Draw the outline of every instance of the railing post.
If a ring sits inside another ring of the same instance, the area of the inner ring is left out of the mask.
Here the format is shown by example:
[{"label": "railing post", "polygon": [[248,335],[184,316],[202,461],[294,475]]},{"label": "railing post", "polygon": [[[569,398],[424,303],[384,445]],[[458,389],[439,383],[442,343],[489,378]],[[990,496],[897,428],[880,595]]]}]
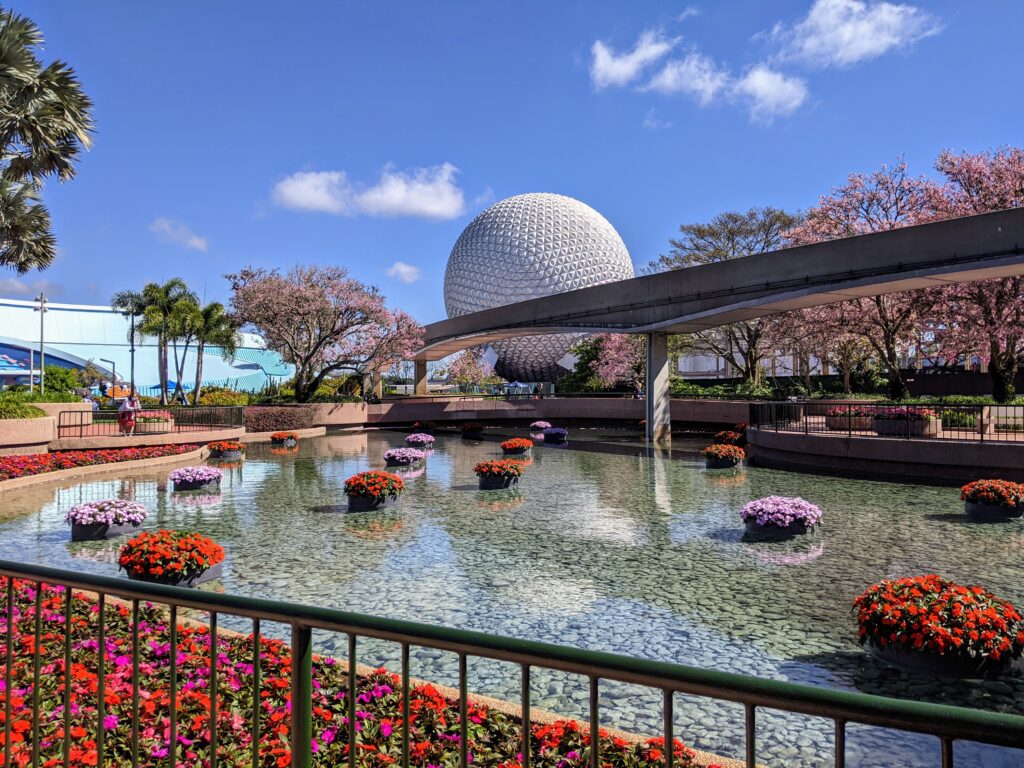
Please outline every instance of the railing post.
[{"label": "railing post", "polygon": [[292,768],[310,768],[312,759],[312,631],[310,627],[293,624],[291,635],[292,686],[291,690],[292,718],[291,730]]}]

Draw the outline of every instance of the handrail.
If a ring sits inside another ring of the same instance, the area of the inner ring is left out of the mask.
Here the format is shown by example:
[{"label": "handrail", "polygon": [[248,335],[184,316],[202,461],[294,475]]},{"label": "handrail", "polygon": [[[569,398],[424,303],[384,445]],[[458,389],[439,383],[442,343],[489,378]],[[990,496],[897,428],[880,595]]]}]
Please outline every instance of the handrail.
[{"label": "handrail", "polygon": [[172,587],[8,561],[0,559],[0,575],[8,577],[128,598],[288,624],[295,630],[320,629],[455,652],[459,654],[513,662],[527,668],[533,666],[647,686],[665,691],[716,698],[744,704],[752,718],[751,707],[766,707],[836,720],[837,728],[850,722],[934,735],[944,740],[944,766],[946,749],[952,754],[951,740],[965,740],[1024,749],[1024,716],[817,687],[677,664],[437,626],[292,603]]}]

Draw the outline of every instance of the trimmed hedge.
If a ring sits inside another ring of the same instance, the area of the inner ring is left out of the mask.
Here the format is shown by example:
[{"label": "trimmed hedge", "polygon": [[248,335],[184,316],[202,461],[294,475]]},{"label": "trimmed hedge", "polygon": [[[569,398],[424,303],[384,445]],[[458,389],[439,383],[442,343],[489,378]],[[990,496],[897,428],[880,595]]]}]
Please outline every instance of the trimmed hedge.
[{"label": "trimmed hedge", "polygon": [[268,432],[306,429],[315,426],[313,408],[302,405],[296,406],[247,406],[244,410],[244,425],[247,432]]}]

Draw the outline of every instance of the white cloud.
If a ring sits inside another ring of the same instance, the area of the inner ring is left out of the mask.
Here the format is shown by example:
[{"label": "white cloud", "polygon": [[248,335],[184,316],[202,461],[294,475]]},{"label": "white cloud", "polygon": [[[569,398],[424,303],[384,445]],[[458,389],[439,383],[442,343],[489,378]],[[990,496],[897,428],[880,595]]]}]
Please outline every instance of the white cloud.
[{"label": "white cloud", "polygon": [[186,224],[163,217],[159,217],[151,223],[149,230],[161,239],[181,246],[187,249],[205,252],[208,246],[206,238],[195,234]]},{"label": "white cloud", "polygon": [[0,294],[19,297],[34,298],[41,292],[51,296],[63,293],[63,286],[43,279],[28,282],[12,278],[0,279]]},{"label": "white cloud", "polygon": [[279,206],[294,209],[340,214],[349,212],[351,205],[351,190],[345,173],[340,171],[315,171],[295,173],[279,182],[273,190],[273,200]]},{"label": "white cloud", "polygon": [[458,169],[448,162],[438,166],[418,168],[404,173],[385,166],[376,185],[361,188],[351,183],[344,171],[321,171],[299,172],[287,177],[275,185],[272,195],[274,202],[281,207],[343,215],[362,214],[383,217],[408,216],[435,219],[453,219],[465,212],[464,195],[454,179]]},{"label": "white cloud", "polygon": [[672,122],[658,118],[656,109],[652,108],[646,112],[642,125],[645,129],[654,130],[666,129],[672,126]]},{"label": "white cloud", "polygon": [[700,10],[695,6],[688,6],[674,18],[678,22],[682,22],[689,18],[700,14]]},{"label": "white cloud", "polygon": [[417,169],[410,173],[399,172],[386,168],[382,171],[380,179],[376,185],[356,195],[356,203],[361,210],[369,215],[390,217],[399,216],[409,216],[438,219],[451,219],[460,216],[465,210],[464,194],[455,182],[456,167],[448,162],[439,166]]},{"label": "white cloud", "polygon": [[742,78],[736,81],[732,91],[747,103],[753,120],[770,123],[774,117],[791,114],[804,103],[808,95],[807,86],[801,79],[784,75],[760,63],[747,71]]},{"label": "white cloud", "polygon": [[409,284],[417,282],[422,276],[422,270],[418,267],[406,263],[401,261],[396,261],[392,266],[387,269],[386,274],[390,277],[396,278],[402,282]]},{"label": "white cloud", "polygon": [[797,60],[814,67],[847,66],[877,57],[893,49],[904,47],[941,31],[943,24],[935,17],[914,5],[860,0],[815,0],[807,16],[791,28],[779,23],[772,29],[772,37],[781,44],[778,60]]},{"label": "white cloud", "polygon": [[618,54],[608,45],[599,39],[592,44],[592,60],[590,72],[593,85],[599,89],[611,86],[625,86],[637,79],[643,70],[663,57],[673,48],[677,41],[665,39],[660,33],[653,31],[645,31],[640,36],[632,51]]},{"label": "white cloud", "polygon": [[646,88],[658,91],[665,94],[682,93],[692,96],[703,106],[708,104],[728,87],[730,78],[727,70],[722,69],[710,58],[693,50],[682,59],[671,60],[651,79]]}]

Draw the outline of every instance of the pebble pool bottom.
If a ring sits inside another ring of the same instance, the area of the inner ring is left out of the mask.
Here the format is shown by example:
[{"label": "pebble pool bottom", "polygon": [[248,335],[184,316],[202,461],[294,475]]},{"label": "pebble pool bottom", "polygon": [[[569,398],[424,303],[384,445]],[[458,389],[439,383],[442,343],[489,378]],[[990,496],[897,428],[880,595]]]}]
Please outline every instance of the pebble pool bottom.
[{"label": "pebble pool bottom", "polygon": [[[81,483],[62,483],[5,493],[0,528],[0,558],[115,576],[118,541],[73,543],[63,519],[68,507],[81,501],[121,496],[143,502],[151,511],[144,528],[192,529],[214,538],[227,549],[223,579],[202,588],[297,602],[824,686],[1017,713],[1024,702],[1024,678],[1017,672],[995,681],[949,681],[895,669],[873,660],[856,642],[851,600],[879,579],[935,572],[967,584],[981,584],[1003,597],[1024,605],[1020,564],[1024,523],[972,524],[965,519],[956,489],[861,481],[752,468],[741,471],[706,471],[697,452],[708,438],[676,439],[674,458],[647,457],[636,433],[572,429],[568,447],[537,445],[522,483],[510,491],[479,492],[472,469],[475,462],[500,455],[496,437],[481,442],[440,435],[423,471],[412,471],[401,504],[378,512],[346,514],[343,481],[355,472],[384,466],[383,451],[403,444],[401,432],[338,434],[301,441],[295,450],[250,445],[245,463],[227,467],[220,493],[174,493],[167,483],[168,468]],[[829,720],[758,710],[758,762],[770,766],[832,766],[833,725]],[[818,532],[791,542],[744,543],[739,511],[746,501],[771,494],[802,496],[824,509],[824,524]],[[676,700],[676,735],[697,748],[742,757],[742,706],[681,695]],[[937,739],[851,725],[848,731],[848,766],[938,766]],[[602,681],[601,723],[655,736],[661,732],[661,693]],[[581,719],[587,716],[586,680],[534,669],[532,705]],[[519,702],[519,669],[511,664],[470,659],[471,691]],[[413,648],[412,676],[457,685],[456,655]],[[1024,765],[1020,751],[957,743],[957,765],[993,768]],[[399,669],[397,645],[360,640],[360,661]],[[317,632],[318,649],[344,657],[347,638]],[[224,617],[221,624],[245,631],[249,623]],[[286,628],[267,624],[265,632],[287,638]]]}]

